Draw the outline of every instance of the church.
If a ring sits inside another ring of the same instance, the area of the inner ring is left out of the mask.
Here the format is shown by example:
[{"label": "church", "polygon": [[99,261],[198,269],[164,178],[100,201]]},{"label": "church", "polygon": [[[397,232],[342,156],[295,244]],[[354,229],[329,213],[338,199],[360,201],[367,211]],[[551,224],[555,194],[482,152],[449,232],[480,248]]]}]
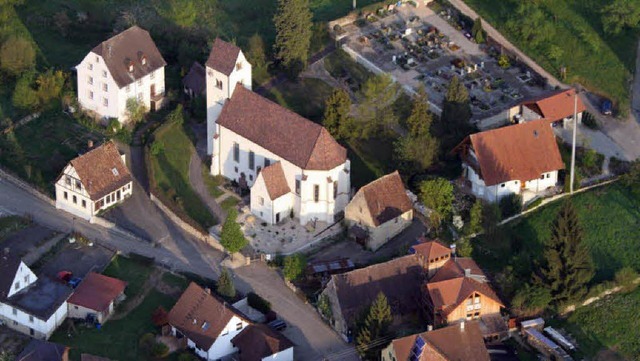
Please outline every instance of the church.
[{"label": "church", "polygon": [[347,157],[347,151],[330,134],[325,128],[251,91],[251,66],[239,47],[216,38],[206,65],[207,129],[207,151],[212,156],[211,175],[220,175],[250,189],[250,208],[252,213],[268,224],[276,224],[290,217],[298,219],[301,225],[318,222],[333,223],[348,203],[350,195],[350,162]]}]

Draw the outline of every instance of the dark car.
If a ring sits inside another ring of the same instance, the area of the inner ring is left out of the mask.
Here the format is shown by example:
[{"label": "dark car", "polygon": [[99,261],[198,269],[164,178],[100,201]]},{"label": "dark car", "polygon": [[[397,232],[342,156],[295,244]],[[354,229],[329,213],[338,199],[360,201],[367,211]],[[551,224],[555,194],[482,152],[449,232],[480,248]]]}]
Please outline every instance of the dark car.
[{"label": "dark car", "polygon": [[268,325],[271,329],[278,331],[280,331],[286,328],[287,326],[286,322],[280,319],[276,319],[276,320],[269,322]]},{"label": "dark car", "polygon": [[83,279],[79,277],[75,277],[68,281],[68,285],[75,289],[81,282],[82,280]]}]

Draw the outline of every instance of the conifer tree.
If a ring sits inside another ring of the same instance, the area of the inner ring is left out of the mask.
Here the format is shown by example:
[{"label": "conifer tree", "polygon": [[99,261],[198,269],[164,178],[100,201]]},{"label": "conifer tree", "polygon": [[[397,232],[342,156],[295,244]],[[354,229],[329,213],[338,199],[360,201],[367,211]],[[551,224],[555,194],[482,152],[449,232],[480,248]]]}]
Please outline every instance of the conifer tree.
[{"label": "conifer tree", "polygon": [[411,114],[407,120],[408,136],[399,138],[395,144],[395,154],[398,160],[408,164],[410,169],[420,171],[431,166],[437,154],[438,148],[438,141],[430,134],[431,125],[433,120],[429,110],[428,97],[424,87],[420,87],[416,96],[413,101],[413,106]]},{"label": "conifer tree", "polygon": [[342,89],[335,89],[328,99],[326,100],[323,121],[323,126],[337,139],[343,139],[352,137],[349,127],[353,121],[350,116],[351,100],[348,93]]},{"label": "conifer tree", "polygon": [[310,10],[308,0],[278,0],[278,6],[277,11],[274,17],[274,22],[276,30],[275,51],[275,57],[282,65],[286,69],[296,76],[306,66],[312,33],[312,14]]},{"label": "conifer tree", "polygon": [[237,212],[233,209],[228,212],[227,217],[222,227],[220,241],[221,245],[225,248],[225,250],[232,254],[241,250],[248,243],[239,225],[236,221],[237,216]]},{"label": "conifer tree", "polygon": [[234,298],[236,294],[235,286],[234,286],[232,278],[230,274],[226,268],[222,268],[222,271],[219,278],[217,282],[217,293],[225,297],[230,298]]},{"label": "conifer tree", "polygon": [[583,238],[583,232],[576,212],[570,200],[565,200],[552,226],[552,233],[550,239],[546,242],[543,256],[545,261],[538,274],[534,274],[534,278],[550,290],[552,297],[556,303],[561,303],[579,298],[585,295],[587,291],[586,286],[594,275],[594,267],[590,253],[582,242]]},{"label": "conifer tree", "polygon": [[373,355],[377,354],[377,347],[375,347],[375,341],[386,336],[387,335],[388,327],[392,320],[391,310],[386,297],[382,292],[379,292],[376,298],[371,305],[363,326],[359,331],[356,340],[356,348],[359,354],[366,359],[371,359]]},{"label": "conifer tree", "polygon": [[463,82],[455,75],[450,82],[443,104],[443,108],[441,116],[441,121],[443,124],[447,140],[446,148],[451,148],[460,142],[464,137],[473,132],[474,128],[470,123],[472,115],[469,94]]}]

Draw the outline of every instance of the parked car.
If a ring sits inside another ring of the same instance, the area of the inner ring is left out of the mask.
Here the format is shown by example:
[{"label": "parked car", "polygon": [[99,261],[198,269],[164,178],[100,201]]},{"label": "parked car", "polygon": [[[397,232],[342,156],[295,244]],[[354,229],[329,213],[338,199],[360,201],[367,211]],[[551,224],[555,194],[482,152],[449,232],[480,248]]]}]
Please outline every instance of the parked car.
[{"label": "parked car", "polygon": [[612,102],[609,100],[604,100],[601,104],[601,110],[602,114],[607,115],[611,115],[612,113]]},{"label": "parked car", "polygon": [[81,277],[75,277],[70,280],[69,279],[68,285],[75,289],[80,283],[81,283],[82,279]]},{"label": "parked car", "polygon": [[71,280],[73,275],[72,272],[64,270],[59,272],[58,271],[57,278],[65,283],[67,283]]},{"label": "parked car", "polygon": [[285,329],[287,326],[286,322],[280,319],[276,319],[276,320],[269,322],[268,325],[270,328],[276,331],[280,331]]}]

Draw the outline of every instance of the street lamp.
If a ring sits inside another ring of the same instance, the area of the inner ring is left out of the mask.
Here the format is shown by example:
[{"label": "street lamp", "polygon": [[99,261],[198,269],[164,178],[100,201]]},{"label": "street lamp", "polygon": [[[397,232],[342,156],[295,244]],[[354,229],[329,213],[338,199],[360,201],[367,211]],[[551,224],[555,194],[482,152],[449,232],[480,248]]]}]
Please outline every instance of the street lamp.
[{"label": "street lamp", "polygon": [[579,92],[576,86],[574,97],[574,108],[573,123],[572,146],[570,173],[570,194],[574,194],[575,165],[576,142],[577,132],[577,110],[578,94]]}]

